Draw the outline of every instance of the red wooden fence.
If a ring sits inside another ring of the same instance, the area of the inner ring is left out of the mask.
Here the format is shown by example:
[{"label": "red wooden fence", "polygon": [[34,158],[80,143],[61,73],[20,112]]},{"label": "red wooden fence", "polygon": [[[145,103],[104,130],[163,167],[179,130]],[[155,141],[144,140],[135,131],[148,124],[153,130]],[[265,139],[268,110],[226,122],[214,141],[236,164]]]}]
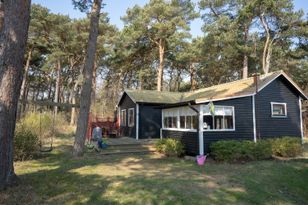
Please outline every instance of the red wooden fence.
[{"label": "red wooden fence", "polygon": [[103,129],[103,135],[109,137],[113,137],[118,136],[119,130],[118,122],[109,117],[105,118],[100,118],[96,116],[95,116],[91,113],[89,113],[88,125],[87,132],[87,139],[91,139],[92,134],[92,130],[96,127],[99,127]]}]

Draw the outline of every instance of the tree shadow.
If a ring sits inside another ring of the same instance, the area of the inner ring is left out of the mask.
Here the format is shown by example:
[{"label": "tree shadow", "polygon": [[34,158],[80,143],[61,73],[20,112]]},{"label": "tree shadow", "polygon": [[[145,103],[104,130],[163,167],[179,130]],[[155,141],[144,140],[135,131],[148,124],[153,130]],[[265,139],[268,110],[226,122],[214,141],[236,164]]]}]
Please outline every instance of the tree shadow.
[{"label": "tree shadow", "polygon": [[[253,204],[287,203],[302,204],[305,200],[305,190],[307,186],[301,182],[304,177],[308,178],[308,172],[304,169],[306,161],[285,162],[271,161],[254,162],[243,164],[227,164],[211,163],[201,167],[197,166],[195,162],[173,158],[162,158],[156,155],[133,155],[103,156],[97,152],[86,153],[84,157],[79,159],[71,159],[71,146],[64,149],[57,149],[45,158],[26,162],[18,163],[16,169],[23,182],[20,186],[12,188],[0,197],[0,203],[7,204],[236,204],[240,203]],[[281,190],[275,190],[281,186]]]}]

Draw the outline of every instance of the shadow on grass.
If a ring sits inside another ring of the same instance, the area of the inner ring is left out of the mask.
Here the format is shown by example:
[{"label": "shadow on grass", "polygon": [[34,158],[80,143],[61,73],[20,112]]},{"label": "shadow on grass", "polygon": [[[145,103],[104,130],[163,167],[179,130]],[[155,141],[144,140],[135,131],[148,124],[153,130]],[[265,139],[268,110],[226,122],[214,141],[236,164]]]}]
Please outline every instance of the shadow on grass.
[{"label": "shadow on grass", "polygon": [[71,159],[71,146],[65,145],[60,145],[48,157],[32,161],[17,163],[16,170],[23,182],[21,186],[10,189],[0,197],[0,203],[11,204],[240,204],[275,204],[279,203],[298,204],[304,204],[308,200],[306,179],[308,179],[307,160],[297,160],[288,162],[274,161],[264,161],[241,164],[207,164],[202,167],[196,166],[194,162],[176,159],[160,158],[153,155],[131,155],[103,156],[94,152],[88,153],[81,159]]}]

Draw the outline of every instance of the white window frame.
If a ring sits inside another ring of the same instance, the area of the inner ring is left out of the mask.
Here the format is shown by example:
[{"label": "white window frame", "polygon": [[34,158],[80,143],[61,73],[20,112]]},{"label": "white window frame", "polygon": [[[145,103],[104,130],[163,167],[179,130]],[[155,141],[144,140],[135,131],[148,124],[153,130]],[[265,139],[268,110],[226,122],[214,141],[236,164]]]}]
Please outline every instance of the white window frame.
[{"label": "white window frame", "polygon": [[[135,123],[135,113],[134,108],[129,108],[128,111],[128,127],[134,127]],[[132,122],[130,122],[130,111],[132,111],[133,118]]]},{"label": "white window frame", "polygon": [[[233,129],[204,129],[202,125],[202,131],[205,132],[220,132],[229,131],[233,131],[237,130],[235,128],[235,111],[234,106],[227,106],[219,105],[215,105],[215,109],[217,107],[229,108],[233,108],[232,109],[233,116],[232,114],[233,120]],[[203,114],[202,118],[204,116],[208,116],[208,113],[204,114]],[[215,123],[214,120],[214,116],[213,118],[213,127]],[[223,122],[224,124],[224,119]]]},{"label": "white window frame", "polygon": [[[120,120],[121,126],[126,126],[126,122],[127,114],[126,109],[122,109],[121,112],[121,116]],[[125,117],[124,121],[122,121],[123,115],[123,113],[125,113]]]},{"label": "white window frame", "polygon": [[[274,118],[287,118],[287,103],[277,102],[271,102],[271,117]],[[273,115],[273,111],[274,105],[282,105],[284,106],[285,114],[286,115]]]},{"label": "white window frame", "polygon": [[[173,117],[178,117],[177,118],[177,123],[176,121],[177,127],[178,128],[166,128],[164,122],[165,115],[164,114],[164,108],[162,111],[162,130],[178,131],[193,132],[197,132],[197,129],[188,129],[180,128],[180,116],[185,116],[185,128],[186,126],[186,116],[195,116],[194,115],[180,115],[180,114],[179,110],[184,107],[176,107],[178,108],[174,108],[174,113]],[[198,118],[197,112],[196,114],[195,117],[196,115]],[[172,117],[172,116],[166,116],[167,117]]]}]

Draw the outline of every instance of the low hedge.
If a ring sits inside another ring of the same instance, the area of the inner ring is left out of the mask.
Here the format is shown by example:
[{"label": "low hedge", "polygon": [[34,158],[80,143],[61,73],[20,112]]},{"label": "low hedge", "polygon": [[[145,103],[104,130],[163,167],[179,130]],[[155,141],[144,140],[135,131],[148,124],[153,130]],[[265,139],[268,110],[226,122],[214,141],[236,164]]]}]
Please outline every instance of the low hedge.
[{"label": "low hedge", "polygon": [[157,151],[167,156],[176,157],[176,156],[179,157],[183,155],[184,153],[184,147],[183,143],[179,140],[170,138],[165,138],[157,141],[155,145]]},{"label": "low hedge", "polygon": [[285,137],[283,138],[279,138],[268,140],[271,142],[272,154],[272,155],[282,157],[293,157],[297,156],[301,154],[303,150],[302,148],[301,141],[299,138],[291,137]]},{"label": "low hedge", "polygon": [[282,137],[284,138],[279,138],[264,140],[258,140],[256,144],[252,141],[246,140],[224,140],[215,142],[211,144],[210,148],[211,154],[215,160],[222,161],[232,162],[239,161],[248,161],[255,160],[268,159],[274,156],[289,157],[293,157],[298,155],[302,153],[302,149],[299,138],[289,137]]}]

